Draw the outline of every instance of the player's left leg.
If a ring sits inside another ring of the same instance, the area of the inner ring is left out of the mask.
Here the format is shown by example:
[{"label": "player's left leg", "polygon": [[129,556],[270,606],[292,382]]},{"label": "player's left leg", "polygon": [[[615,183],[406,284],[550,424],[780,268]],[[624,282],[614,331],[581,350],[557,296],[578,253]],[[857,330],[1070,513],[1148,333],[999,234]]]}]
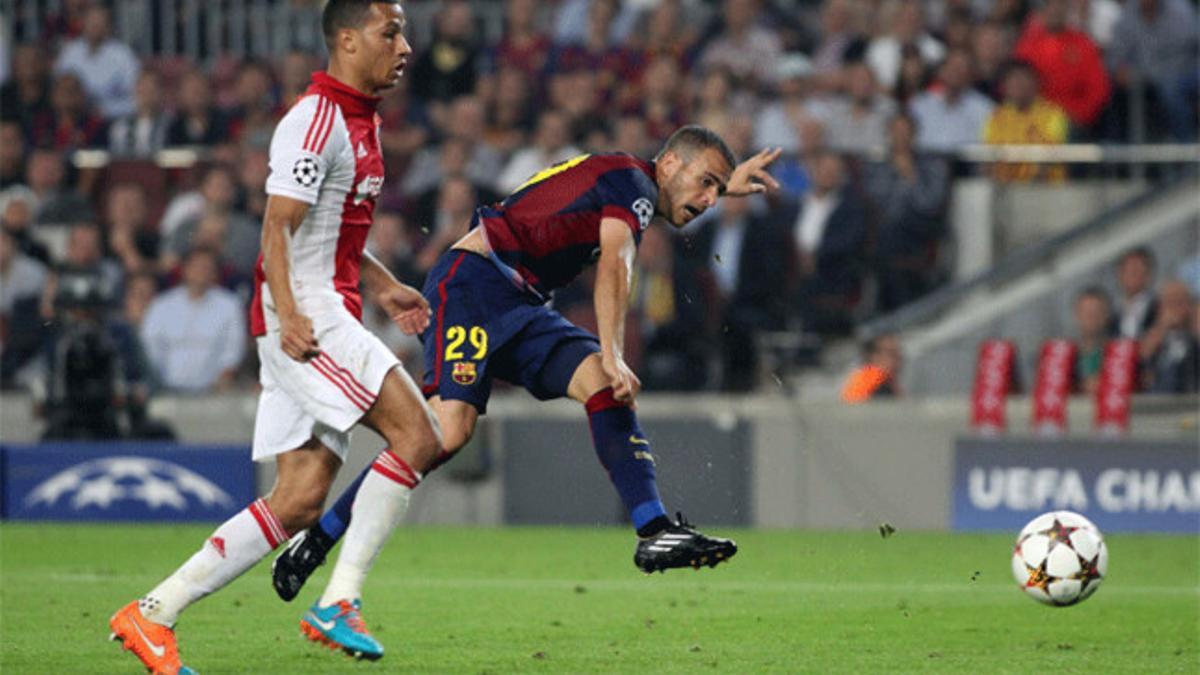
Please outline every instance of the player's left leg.
[{"label": "player's left leg", "polygon": [[341,551],[326,590],[301,621],[301,629],[311,639],[335,646],[357,657],[375,659],[382,657],[383,647],[368,634],[360,616],[362,584],[380,550],[407,510],[410,495],[441,450],[441,436],[435,419],[414,383],[398,368],[387,373],[375,403],[361,421],[385,438],[389,446],[375,459],[362,481],[352,505],[350,522]]},{"label": "player's left leg", "polygon": [[680,515],[678,523],[668,518],[657,489],[655,464],[649,441],[639,425],[636,413],[630,405],[615,399],[607,374],[603,370],[599,353],[591,353],[579,360],[579,349],[560,349],[551,354],[543,371],[543,379],[554,379],[554,372],[573,362],[578,363],[566,391],[569,397],[584,404],[587,412],[595,450],[625,506],[639,537],[634,563],[645,572],[663,571],[670,568],[690,566],[696,568],[705,565],[712,567],[734,555],[738,548],[731,540],[707,536],[695,530]]}]

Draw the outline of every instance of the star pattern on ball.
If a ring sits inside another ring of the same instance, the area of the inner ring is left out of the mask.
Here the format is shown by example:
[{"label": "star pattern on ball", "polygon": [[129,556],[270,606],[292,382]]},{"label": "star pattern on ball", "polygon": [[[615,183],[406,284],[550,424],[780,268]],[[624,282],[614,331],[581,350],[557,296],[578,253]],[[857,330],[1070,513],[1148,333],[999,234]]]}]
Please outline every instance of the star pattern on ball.
[{"label": "star pattern on ball", "polygon": [[1090,560],[1079,556],[1081,570],[1072,577],[1081,581],[1081,592],[1086,591],[1092,583],[1098,582],[1102,579],[1102,575],[1099,570],[1099,553]]},{"label": "star pattern on ball", "polygon": [[1038,533],[1047,536],[1050,541],[1049,548],[1052,549],[1060,542],[1064,542],[1069,544],[1071,534],[1081,528],[1078,527],[1068,526],[1064,524],[1056,518],[1051,526],[1044,530],[1039,531]]},{"label": "star pattern on ball", "polygon": [[1047,592],[1051,577],[1045,572],[1044,563],[1037,567],[1027,566],[1029,577],[1025,584],[1026,588],[1039,588]]}]

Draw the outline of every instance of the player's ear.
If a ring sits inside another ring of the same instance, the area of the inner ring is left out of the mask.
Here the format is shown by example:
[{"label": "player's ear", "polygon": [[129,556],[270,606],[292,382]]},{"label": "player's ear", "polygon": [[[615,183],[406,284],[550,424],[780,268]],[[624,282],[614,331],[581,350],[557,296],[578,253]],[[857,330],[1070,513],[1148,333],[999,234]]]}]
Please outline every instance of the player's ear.
[{"label": "player's ear", "polygon": [[357,52],[358,42],[358,31],[350,28],[343,28],[338,31],[338,36],[337,40],[343,51],[349,54],[353,54]]},{"label": "player's ear", "polygon": [[658,165],[662,167],[664,177],[668,179],[672,177],[683,165],[683,160],[674,150],[668,150],[663,152],[658,161]]}]

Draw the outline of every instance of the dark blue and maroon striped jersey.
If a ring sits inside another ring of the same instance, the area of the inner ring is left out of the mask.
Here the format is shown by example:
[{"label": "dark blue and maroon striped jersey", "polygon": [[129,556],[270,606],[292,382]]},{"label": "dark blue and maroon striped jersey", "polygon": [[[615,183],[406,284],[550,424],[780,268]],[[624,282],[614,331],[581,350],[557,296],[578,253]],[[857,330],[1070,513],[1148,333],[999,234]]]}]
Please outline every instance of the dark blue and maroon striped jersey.
[{"label": "dark blue and maroon striped jersey", "polygon": [[600,224],[603,217],[617,218],[629,226],[637,243],[654,214],[658,196],[654,164],[623,153],[582,155],[552,166],[536,174],[500,203],[476,210],[477,225],[484,229],[493,262],[519,286],[544,299],[555,289],[566,285],[597,259],[600,243]]}]

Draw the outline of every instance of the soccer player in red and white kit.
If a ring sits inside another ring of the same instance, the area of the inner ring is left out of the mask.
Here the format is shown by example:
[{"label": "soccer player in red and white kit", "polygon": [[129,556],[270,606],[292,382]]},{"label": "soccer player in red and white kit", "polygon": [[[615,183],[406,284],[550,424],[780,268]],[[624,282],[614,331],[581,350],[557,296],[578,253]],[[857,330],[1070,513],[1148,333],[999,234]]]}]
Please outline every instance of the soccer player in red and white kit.
[{"label": "soccer player in red and white kit", "polygon": [[388,441],[363,481],[342,550],[327,590],[305,618],[308,636],[360,657],[379,658],[384,650],[367,632],[359,613],[362,581],[385,541],[406,510],[409,496],[441,449],[440,432],[420,392],[385,345],[361,325],[360,281],[405,332],[418,334],[429,324],[430,308],[420,292],[399,282],[364,249],[383,178],[376,94],[397,84],[411,49],[403,34],[405,16],[399,3],[364,0],[331,0],[324,9],[323,26],[330,57],[328,71],[315,73],[308,91],[280,121],[271,143],[267,204],[251,319],[261,360],[261,389],[252,452],[256,462],[274,458],[278,474],[272,491],[221,525],[188,561],[147,594],[118,611],[109,622],[114,635],[154,673],[192,673],[180,662],[173,627],[182,609],[236,579],[291,535],[315,523],[348,448],[351,428],[361,421]]}]

